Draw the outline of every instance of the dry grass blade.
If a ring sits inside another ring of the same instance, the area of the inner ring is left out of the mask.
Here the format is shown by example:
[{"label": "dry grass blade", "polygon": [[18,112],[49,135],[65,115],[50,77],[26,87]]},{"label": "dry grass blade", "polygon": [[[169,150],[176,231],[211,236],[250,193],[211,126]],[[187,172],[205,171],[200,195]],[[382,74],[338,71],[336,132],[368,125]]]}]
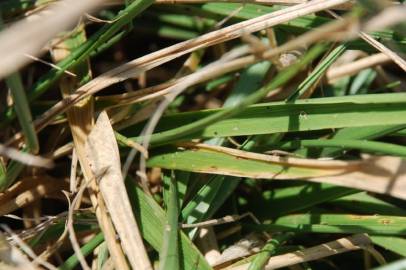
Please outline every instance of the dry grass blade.
[{"label": "dry grass blade", "polygon": [[[308,45],[322,39],[328,39],[337,34],[335,33],[342,31],[350,26],[353,22],[350,17],[341,21],[337,21],[327,25],[318,28],[280,46],[275,48],[271,48],[265,51],[260,58],[259,58],[254,55],[250,55],[225,62],[220,65],[213,65],[208,69],[202,69],[197,71],[193,74],[185,76],[173,81],[167,82],[154,86],[139,90],[134,92],[102,97],[97,97],[97,100],[107,100],[118,104],[114,106],[120,106],[159,98],[169,94],[180,85],[183,85],[192,78],[194,78],[192,85],[198,84],[221,75],[237,70],[264,59],[272,59],[282,53],[302,47],[304,43]],[[352,36],[347,33],[346,38],[350,38]]]},{"label": "dry grass blade", "polygon": [[328,169],[343,169],[348,170],[357,168],[361,163],[358,161],[350,161],[328,160],[307,159],[301,158],[297,158],[285,156],[281,156],[269,155],[245,151],[221,146],[210,145],[206,144],[198,143],[183,143],[178,146],[191,148],[204,149],[214,151],[231,155],[235,157],[256,160],[285,165],[292,166],[311,168]]},{"label": "dry grass blade", "polygon": [[108,210],[119,235],[123,248],[127,254],[133,269],[152,269],[143,244],[132,210],[125,187],[123,178],[121,173],[120,158],[114,132],[112,128],[106,112],[102,112],[99,117],[94,128],[88,138],[86,148],[87,157],[91,165],[94,175],[100,175],[104,170],[105,172],[98,181],[99,187]]},{"label": "dry grass blade", "polygon": [[[308,0],[230,0],[175,0],[156,0],[156,4],[197,4],[215,2],[238,3],[245,3],[243,4],[249,3],[265,5],[289,5],[287,6],[301,4],[308,2]],[[352,1],[351,2],[339,5],[333,8],[336,9],[343,9],[345,10],[350,8],[354,5]],[[123,3],[123,0],[107,0],[106,5],[119,5]]]},{"label": "dry grass blade", "polygon": [[[379,51],[383,53],[393,60],[396,64],[406,72],[406,61],[401,57],[393,51],[388,48],[383,44],[377,40],[367,33],[362,31],[359,31],[359,36],[366,42]],[[331,14],[336,18],[341,18],[335,12],[331,11],[328,12]],[[369,30],[374,30],[376,29],[371,29],[369,26]],[[376,26],[376,23],[375,25],[372,26]]]},{"label": "dry grass blade", "polygon": [[89,0],[83,1],[65,0],[32,16],[28,17],[12,26],[0,34],[0,57],[2,65],[0,72],[0,78],[3,78],[7,75],[17,70],[29,62],[30,58],[26,58],[25,54],[38,56],[43,48],[50,39],[54,37],[61,31],[72,25],[84,12],[90,11],[104,1],[102,0]]},{"label": "dry grass blade", "polygon": [[373,157],[368,158],[368,162],[363,163],[358,170],[346,173],[342,175],[330,176],[319,178],[312,178],[308,180],[318,182],[329,183],[342,186],[379,193],[386,194],[402,199],[406,199],[406,160],[397,157],[385,156]]},{"label": "dry grass blade", "polygon": [[333,81],[334,80],[345,76],[349,76],[355,74],[360,71],[364,69],[373,67],[382,64],[389,62],[391,60],[387,55],[382,53],[378,53],[370,56],[368,56],[354,62],[353,62],[329,69],[326,75],[329,81]]},{"label": "dry grass blade", "polygon": [[3,156],[12,159],[29,166],[48,168],[52,168],[54,164],[52,160],[47,158],[45,158],[27,153],[19,151],[18,150],[11,147],[7,147],[1,144],[0,145],[0,156]]},{"label": "dry grass blade", "polygon": [[363,39],[378,50],[385,54],[390,58],[401,68],[406,72],[406,61],[402,58],[396,53],[388,48],[380,42],[375,39],[370,35],[366,33],[362,32],[361,31],[360,36]]},{"label": "dry grass blade", "polygon": [[[179,43],[131,61],[125,64],[103,74],[81,87],[73,94],[59,102],[46,112],[35,123],[37,128],[41,129],[54,118],[57,114],[62,113],[68,109],[71,105],[88,96],[92,95],[101,90],[113,84],[138,76],[144,72],[193,51],[234,39],[238,38],[245,34],[259,31],[296,18],[348,2],[350,0],[316,0],[291,7],[239,23],[223,28],[184,42]],[[17,140],[22,135],[16,135]]]},{"label": "dry grass blade", "polygon": [[[89,191],[92,204],[95,210],[100,227],[104,234],[108,247],[116,268],[126,270],[128,267],[125,257],[121,248],[115,237],[116,233],[112,223],[108,215],[97,186],[94,175],[86,158],[85,145],[87,137],[91,130],[94,123],[93,101],[93,97],[88,97],[73,105],[67,113],[68,122],[71,129],[74,145],[74,149],[80,164],[81,169],[83,173]],[[60,86],[63,96],[68,96],[74,92],[78,83],[74,78],[64,76],[60,81]],[[57,62],[65,58],[70,52],[72,44],[68,44],[63,41],[58,41],[58,46],[52,51],[54,59]],[[76,28],[82,39],[76,42],[83,42],[85,36],[83,24]],[[86,66],[90,76],[89,62],[85,61],[82,65]]]},{"label": "dry grass blade", "polygon": [[[345,252],[367,248],[371,243],[370,238],[365,234],[359,234],[348,237],[343,238],[323,244],[306,249],[301,251],[297,251],[281,255],[275,256],[269,259],[269,260],[265,266],[264,269],[268,270],[272,269],[276,269],[293,265],[305,262],[316,260]],[[226,269],[233,270],[243,270],[248,269],[250,263],[238,266],[228,268]]]},{"label": "dry grass blade", "polygon": [[[283,158],[276,157],[221,147],[222,148],[205,146],[205,149],[201,149],[178,151],[176,155],[165,155],[164,159],[151,159],[153,165],[169,169],[175,169],[186,170],[194,172],[225,175],[261,179],[283,180],[290,179],[306,179],[313,182],[326,183],[389,195],[402,199],[406,199],[406,160],[398,157],[388,156],[367,156],[359,162],[352,163],[347,161],[315,161],[315,167],[310,167],[311,162],[289,157],[284,162]],[[187,160],[195,166],[189,167],[184,166],[183,159]],[[325,166],[320,166],[323,162],[327,162]],[[348,162],[348,166],[344,165]],[[165,161],[160,163],[161,160]]]},{"label": "dry grass blade", "polygon": [[396,5],[398,6],[389,7],[385,9],[380,13],[374,17],[369,20],[365,25],[365,30],[368,31],[374,30],[378,30],[390,27],[390,26],[404,22],[405,18],[406,10],[406,6],[404,5]]}]

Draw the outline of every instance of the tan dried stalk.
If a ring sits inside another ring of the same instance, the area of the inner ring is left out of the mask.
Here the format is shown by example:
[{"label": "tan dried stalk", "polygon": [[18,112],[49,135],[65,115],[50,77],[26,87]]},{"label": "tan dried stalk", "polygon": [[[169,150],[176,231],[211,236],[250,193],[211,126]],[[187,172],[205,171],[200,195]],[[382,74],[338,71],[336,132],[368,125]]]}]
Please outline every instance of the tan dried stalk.
[{"label": "tan dried stalk", "polygon": [[347,76],[350,76],[357,73],[362,70],[369,68],[375,67],[375,66],[390,62],[391,60],[386,54],[380,53],[376,53],[378,54],[371,55],[350,63],[341,65],[341,66],[331,68],[327,71],[326,75],[328,80],[331,81]]},{"label": "tan dried stalk", "polygon": [[2,67],[0,70],[0,78],[3,78],[9,74],[21,68],[32,59],[24,55],[39,56],[45,44],[62,31],[73,25],[84,12],[88,12],[101,4],[105,0],[85,0],[81,1],[71,0],[63,0],[32,16],[27,17],[8,28],[0,33],[0,56]]},{"label": "tan dried stalk", "polygon": [[[276,269],[286,267],[297,264],[320,259],[330,256],[342,253],[366,248],[371,245],[371,241],[369,237],[365,234],[358,234],[352,236],[341,238],[337,240],[326,243],[302,250],[289,253],[272,257],[268,261],[264,268],[265,270]],[[249,268],[249,263],[234,267],[230,267],[225,269],[232,270],[245,270]]]},{"label": "tan dried stalk", "polygon": [[[103,231],[110,253],[117,268],[125,270],[129,269],[123,252],[115,237],[116,233],[103,202],[100,196],[94,175],[86,158],[85,145],[87,137],[91,130],[94,123],[94,117],[93,98],[89,96],[72,106],[67,112],[67,117],[72,134],[75,152],[79,161],[89,192],[91,200],[93,206],[102,231]],[[77,81],[73,78],[65,76],[60,80],[60,87],[64,97],[74,94],[75,88],[76,90]],[[58,42],[58,46],[52,51],[54,59],[57,62],[63,59],[69,55],[70,51],[68,46],[62,42]],[[83,25],[77,28],[77,31],[83,31]]]},{"label": "tan dried stalk", "polygon": [[143,243],[126,190],[123,177],[121,172],[120,157],[116,140],[111,124],[106,112],[104,110],[99,116],[95,126],[87,139],[86,150],[86,155],[92,169],[94,175],[102,175],[97,181],[104,200],[120,239],[122,245],[133,269],[153,270],[145,250]]}]

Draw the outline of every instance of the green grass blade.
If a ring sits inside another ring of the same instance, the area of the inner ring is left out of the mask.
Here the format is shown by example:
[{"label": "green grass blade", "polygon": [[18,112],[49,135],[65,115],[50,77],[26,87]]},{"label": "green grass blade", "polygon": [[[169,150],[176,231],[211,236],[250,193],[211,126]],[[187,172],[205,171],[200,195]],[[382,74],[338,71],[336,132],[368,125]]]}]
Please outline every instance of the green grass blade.
[{"label": "green grass blade", "polygon": [[108,41],[118,32],[129,23],[132,19],[143,11],[154,2],[151,0],[138,0],[133,2],[118,14],[113,23],[105,25],[88,39],[87,41],[75,50],[66,58],[58,64],[59,69],[57,70],[53,69],[36,83],[30,93],[29,99],[32,100],[44,93],[67,69],[72,68],[78,63],[80,63],[88,57],[91,52]]},{"label": "green grass blade", "polygon": [[365,192],[358,192],[360,193],[353,194],[331,201],[331,202],[335,207],[339,207],[360,213],[364,214],[377,215],[385,215],[402,216],[406,216],[406,210],[400,208],[394,205],[372,196]]},{"label": "green grass blade", "polygon": [[[264,196],[264,206],[269,206],[273,211],[267,211],[263,208],[259,208],[260,212],[259,216],[275,217],[284,215],[290,213],[301,211],[308,209],[319,204],[343,197],[350,194],[359,193],[359,191],[357,190],[321,183],[307,183],[300,186],[273,189],[272,191],[265,191]],[[296,199],[300,197],[300,201]]]},{"label": "green grass blade", "polygon": [[381,154],[398,156],[402,157],[406,157],[406,147],[400,145],[389,143],[372,141],[362,140],[331,139],[327,140],[319,139],[317,140],[300,140],[283,143],[280,147],[287,149],[304,147],[307,148],[318,148],[333,147],[338,148],[341,150],[350,150],[355,149],[360,150],[371,153],[377,153]]},{"label": "green grass blade", "polygon": [[[370,140],[375,139],[402,129],[406,127],[406,125],[385,125],[381,126],[374,126],[358,128],[359,127],[339,129],[339,130],[331,136],[331,139],[363,139]],[[333,156],[341,154],[341,150],[334,148],[323,148],[320,152],[320,156]]]},{"label": "green grass blade", "polygon": [[177,184],[174,177],[174,173],[172,170],[172,176],[164,176],[164,181],[167,186],[169,186],[168,195],[163,197],[168,197],[167,205],[167,221],[164,226],[162,247],[159,255],[160,259],[160,264],[159,269],[163,270],[168,269],[179,269],[178,239],[178,224],[179,208],[178,201]]},{"label": "green grass blade", "polygon": [[398,237],[386,236],[373,235],[372,234],[371,239],[374,244],[384,248],[400,255],[406,257],[406,239]]},{"label": "green grass blade", "polygon": [[287,99],[287,101],[292,101],[297,99],[301,97],[305,93],[318,81],[322,78],[329,67],[347,50],[348,46],[347,44],[343,44],[338,46],[325,57],[312,72],[298,87]]},{"label": "green grass blade", "polygon": [[[406,211],[402,209],[391,204],[374,197],[373,197],[365,192],[359,192],[361,193],[354,194],[340,198],[331,202],[335,207],[339,207],[360,213],[364,214],[377,215],[385,215],[402,216],[406,216]],[[406,256],[406,240],[403,238],[392,236],[384,236],[372,235],[371,239],[374,244],[384,248],[402,256]]]},{"label": "green grass blade", "polygon": [[299,178],[309,178],[319,176],[321,172],[324,176],[326,172],[320,169],[294,166],[287,166],[283,164],[270,163],[252,159],[240,158],[216,151],[198,150],[185,150],[177,151],[176,148],[168,148],[162,149],[160,153],[150,157],[147,163],[148,167],[159,167],[167,169],[182,170],[187,171],[208,173],[229,175],[246,177],[267,178],[272,179],[275,177],[292,179]]},{"label": "green grass blade", "polygon": [[6,82],[11,91],[12,97],[13,95],[14,108],[24,135],[26,144],[29,151],[35,154],[39,152],[39,145],[37,135],[33,123],[32,116],[30,110],[30,106],[27,99],[19,73],[14,73],[6,78]]},{"label": "green grass blade", "polygon": [[371,235],[406,235],[406,217],[390,216],[377,216],[341,214],[296,214],[282,217],[268,223],[257,225],[247,225],[248,227],[256,230],[277,231],[288,231],[314,233],[367,233]]},{"label": "green grass blade", "polygon": [[[406,125],[406,112],[404,108],[406,101],[406,93],[392,93],[390,94],[377,94],[323,98],[317,98],[297,101],[292,104],[281,102],[264,103],[250,107],[240,114],[214,123],[210,122],[206,123],[206,119],[213,119],[220,115],[225,115],[229,112],[224,109],[209,110],[189,113],[181,113],[163,117],[153,136],[154,142],[161,144],[176,140],[184,140],[194,138],[205,138],[252,135],[299,131],[305,131],[349,127],[364,127],[382,125]],[[189,132],[191,127],[195,128],[196,124],[201,129],[200,123],[206,124],[203,130],[190,135],[176,133],[177,130],[185,128]],[[141,128],[136,128],[137,133]],[[181,124],[185,125],[177,128]],[[140,138],[131,138],[135,140]]]}]

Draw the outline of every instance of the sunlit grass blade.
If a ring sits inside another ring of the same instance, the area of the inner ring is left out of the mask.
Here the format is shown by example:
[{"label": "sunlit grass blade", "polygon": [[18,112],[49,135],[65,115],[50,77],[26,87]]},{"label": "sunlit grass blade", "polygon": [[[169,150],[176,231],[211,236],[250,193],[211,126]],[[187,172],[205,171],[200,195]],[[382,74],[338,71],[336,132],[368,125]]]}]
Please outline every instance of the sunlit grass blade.
[{"label": "sunlit grass blade", "polygon": [[[364,192],[354,194],[340,198],[331,202],[335,206],[336,206],[363,214],[378,215],[406,216],[406,211],[394,205],[372,196]],[[374,244],[382,247],[393,252],[401,255],[406,257],[406,240],[403,238],[392,236],[382,236],[374,235],[370,237]]]},{"label": "sunlit grass blade", "polygon": [[[348,127],[364,127],[382,125],[406,125],[406,113],[403,109],[406,103],[406,95],[402,93],[377,94],[322,98],[317,98],[297,101],[292,104],[281,102],[264,103],[248,107],[245,112],[230,117],[226,109],[221,109],[175,114],[163,118],[157,128],[157,132],[152,136],[155,145],[194,138],[205,138],[252,135],[286,132],[306,131]],[[218,119],[216,123],[206,121],[217,117],[219,115],[229,116],[228,119]],[[185,129],[187,133],[178,133],[177,131]],[[188,134],[191,130],[198,129],[192,134]],[[136,141],[140,138],[132,138]],[[184,125],[177,128],[180,124]],[[195,119],[203,119],[198,121]]]},{"label": "sunlit grass blade", "polygon": [[290,141],[279,146],[286,149],[293,148],[298,148],[302,147],[309,148],[320,148],[331,147],[338,148],[342,151],[343,150],[351,150],[353,149],[360,150],[371,153],[376,153],[381,154],[398,156],[402,157],[406,157],[406,147],[400,145],[389,143],[372,141],[362,140],[336,139],[331,139],[325,140],[320,139],[316,140],[304,140]]},{"label": "sunlit grass blade", "polygon": [[178,201],[177,184],[175,178],[174,172],[172,170],[172,175],[164,177],[164,182],[168,187],[167,192],[169,193],[166,197],[168,198],[166,206],[167,210],[166,221],[164,226],[162,247],[160,251],[160,263],[159,270],[172,269],[179,269],[178,239],[178,224],[179,208]]},{"label": "sunlit grass blade", "polygon": [[338,46],[325,57],[312,72],[298,87],[287,99],[287,101],[291,101],[295,100],[299,98],[303,95],[322,78],[329,67],[347,50],[348,46],[347,44],[343,44]]},{"label": "sunlit grass blade", "polygon": [[264,230],[272,232],[277,231],[288,231],[314,233],[367,233],[371,235],[406,235],[406,217],[390,216],[375,216],[343,214],[298,214],[281,217],[275,220],[266,222],[260,225],[247,225],[249,228],[257,230]]},{"label": "sunlit grass blade", "polygon": [[14,104],[14,108],[25,137],[26,141],[27,149],[34,154],[38,153],[39,149],[39,145],[37,135],[34,128],[33,123],[32,116],[30,110],[30,108],[20,75],[18,73],[14,73],[6,78],[6,82],[11,91],[12,96]]},{"label": "sunlit grass blade", "polygon": [[372,235],[371,238],[372,242],[376,245],[380,246],[384,248],[400,255],[406,257],[406,239],[399,237],[390,236]]},{"label": "sunlit grass blade", "polygon": [[[332,139],[350,139],[357,140],[355,139],[362,140],[360,139],[368,140],[372,140],[394,132],[398,131],[406,127],[406,125],[385,125],[379,126],[372,126],[359,128],[357,127],[340,129],[331,136],[329,137]],[[342,151],[336,148],[327,148],[327,147],[320,150],[320,156],[332,156],[340,154]]]}]

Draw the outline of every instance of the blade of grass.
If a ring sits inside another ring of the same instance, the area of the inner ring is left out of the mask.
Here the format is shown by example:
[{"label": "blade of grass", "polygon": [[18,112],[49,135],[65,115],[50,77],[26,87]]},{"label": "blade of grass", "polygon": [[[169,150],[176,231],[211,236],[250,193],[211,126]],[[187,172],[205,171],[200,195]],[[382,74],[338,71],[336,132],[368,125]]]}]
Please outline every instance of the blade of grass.
[{"label": "blade of grass", "polygon": [[[359,127],[349,128],[344,128],[339,130],[333,134],[330,138],[333,139],[357,139],[372,140],[394,132],[400,130],[406,126],[404,125],[385,125],[381,126],[374,126],[358,128]],[[336,148],[326,148],[328,147],[322,149],[319,155],[322,156],[334,156],[339,154],[342,152]]]},{"label": "blade of grass", "polygon": [[349,209],[349,210],[364,214],[377,215],[385,215],[402,216],[406,216],[406,210],[400,208],[394,205],[372,196],[365,192],[361,192],[359,193],[353,194],[336,199],[330,202],[332,205],[342,207],[345,209]]},{"label": "blade of grass", "polygon": [[382,154],[391,155],[402,157],[406,157],[406,147],[400,145],[389,143],[372,141],[362,140],[336,139],[332,139],[324,140],[316,139],[318,140],[300,140],[287,142],[280,145],[281,148],[288,149],[304,147],[307,148],[320,148],[331,147],[340,148],[340,150],[349,150],[354,149],[361,150],[365,152]]},{"label": "blade of grass", "polygon": [[[338,254],[345,252],[366,248],[370,245],[370,240],[368,236],[364,234],[360,234],[342,238],[316,246],[304,249],[298,250],[294,252],[284,254],[272,257],[270,259],[267,263],[264,268],[266,270],[276,269],[319,259]],[[249,264],[245,264],[231,268],[228,270],[245,270],[249,268]]]},{"label": "blade of grass", "polygon": [[169,186],[168,193],[167,209],[167,213],[166,224],[164,225],[163,240],[162,247],[160,253],[160,263],[159,270],[172,269],[179,269],[178,241],[178,224],[179,208],[178,201],[177,184],[175,180],[175,176],[173,170],[171,176],[164,177],[165,184]]},{"label": "blade of grass", "polygon": [[20,75],[18,73],[14,73],[9,76],[6,79],[7,86],[10,88],[13,99],[14,104],[14,108],[25,137],[27,148],[31,153],[37,154],[39,150],[39,145],[37,135],[35,130],[33,124],[32,116],[30,110],[30,106],[27,99],[26,93],[25,93]]},{"label": "blade of grass", "polygon": [[[284,132],[318,130],[331,128],[354,127],[368,127],[366,126],[405,124],[402,116],[404,112],[403,108],[406,101],[406,95],[402,93],[394,94],[377,94],[324,98],[316,98],[303,101],[298,101],[293,104],[288,104],[281,102],[265,103],[249,107],[241,114],[233,115],[234,111],[240,112],[240,108],[226,109],[220,109],[186,113],[181,113],[163,117],[152,138],[156,145],[194,138],[203,138],[237,136],[253,135]],[[204,129],[189,136],[189,132],[204,128]],[[179,129],[186,134],[178,133]],[[219,121],[213,124],[213,119]],[[220,120],[227,117],[231,119]],[[177,128],[180,124],[184,125]]]},{"label": "blade of grass", "polygon": [[277,231],[291,231],[298,232],[321,233],[367,233],[371,235],[406,235],[406,217],[390,216],[378,216],[339,214],[298,214],[281,217],[273,221],[258,225],[246,225],[248,228],[256,230]]},{"label": "blade of grass", "polygon": [[401,259],[397,261],[396,261],[380,267],[374,268],[374,270],[402,270],[406,268],[406,259]]},{"label": "blade of grass", "polygon": [[[235,153],[245,153],[231,148],[227,153],[207,149],[193,150],[176,150],[173,148],[161,148],[161,152],[151,157],[148,161],[148,166],[214,174],[219,174],[262,179],[282,180],[283,179],[307,179],[313,182],[320,182],[343,186],[375,192],[387,194],[400,198],[406,198],[405,188],[406,182],[406,178],[404,172],[405,161],[399,158],[387,156],[370,158],[359,163],[340,163],[339,167],[332,168],[333,164],[324,163],[324,169],[320,162],[308,161],[306,166],[287,162],[282,158],[282,162],[271,161],[266,161],[265,156],[256,154],[251,157]],[[318,167],[309,167],[311,163]],[[259,161],[260,156],[265,158]]]},{"label": "blade of grass", "polygon": [[400,255],[406,257],[406,239],[398,237],[386,236],[377,235],[373,235],[372,234],[371,239],[374,244],[384,248]]},{"label": "blade of grass", "polygon": [[[359,193],[359,191],[352,189],[321,183],[307,183],[304,185],[294,187],[278,188],[271,191],[265,191],[264,196],[264,205],[269,205],[273,211],[268,211],[264,208],[260,208],[260,216],[268,216],[276,217],[299,211],[303,211],[319,204],[343,197],[349,194]],[[300,197],[300,200],[295,199]]]},{"label": "blade of grass", "polygon": [[301,97],[323,77],[327,71],[328,68],[347,50],[348,46],[347,44],[343,44],[338,46],[324,58],[322,62],[318,64],[318,65],[312,72],[298,87],[285,101],[292,101],[297,99]]},{"label": "blade of grass", "polygon": [[[22,151],[27,151],[32,153],[37,154],[39,150],[39,144],[37,135],[34,127],[31,113],[30,108],[20,75],[21,74],[17,73],[13,73],[6,78],[6,85],[10,88],[13,99],[13,107],[15,111],[17,116],[25,138],[26,148]],[[8,187],[14,182],[25,166],[17,161],[11,160],[7,168],[2,174],[0,171],[0,191],[4,191]],[[4,29],[3,20],[0,12],[0,30]]]},{"label": "blade of grass", "polygon": [[[330,202],[335,206],[337,206],[364,214],[377,215],[387,215],[402,216],[406,216],[406,211],[400,208],[379,199],[371,196],[364,192],[343,197],[339,199]],[[370,237],[374,244],[382,247],[393,252],[401,255],[402,256],[406,256],[406,240],[403,238],[392,236],[382,236],[374,235]]]}]

